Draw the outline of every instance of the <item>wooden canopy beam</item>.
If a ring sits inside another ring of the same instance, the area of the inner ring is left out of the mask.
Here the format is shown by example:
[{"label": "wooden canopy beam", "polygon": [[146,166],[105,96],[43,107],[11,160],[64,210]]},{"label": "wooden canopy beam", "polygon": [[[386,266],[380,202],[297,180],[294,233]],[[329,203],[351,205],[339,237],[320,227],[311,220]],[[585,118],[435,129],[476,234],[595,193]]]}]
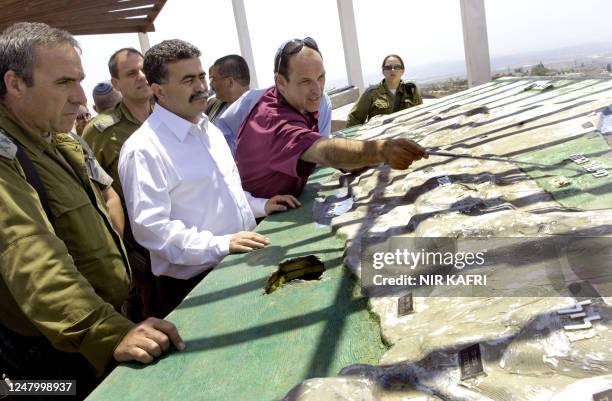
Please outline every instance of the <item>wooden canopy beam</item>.
[{"label": "wooden canopy beam", "polygon": [[17,22],[43,22],[55,27],[66,30],[76,35],[142,32],[154,31],[154,22],[167,0],[31,0],[26,2],[19,0],[4,0],[2,8],[3,12],[0,16],[0,31]]}]

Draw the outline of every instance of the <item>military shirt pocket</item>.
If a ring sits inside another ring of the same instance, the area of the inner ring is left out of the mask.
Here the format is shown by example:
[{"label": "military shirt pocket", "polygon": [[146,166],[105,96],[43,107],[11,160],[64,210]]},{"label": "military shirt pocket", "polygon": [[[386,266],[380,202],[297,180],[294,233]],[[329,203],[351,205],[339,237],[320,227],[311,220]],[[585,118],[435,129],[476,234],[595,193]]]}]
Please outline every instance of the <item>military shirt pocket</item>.
[{"label": "military shirt pocket", "polygon": [[108,244],[104,235],[105,228],[102,218],[90,200],[84,189],[79,186],[71,185],[55,190],[49,194],[49,201],[53,217],[53,225],[57,233],[65,243],[74,260],[95,257],[95,253],[104,249]]},{"label": "military shirt pocket", "polygon": [[104,152],[105,158],[109,164],[117,162],[122,147],[124,142],[119,138],[113,134],[109,139],[105,146]]}]

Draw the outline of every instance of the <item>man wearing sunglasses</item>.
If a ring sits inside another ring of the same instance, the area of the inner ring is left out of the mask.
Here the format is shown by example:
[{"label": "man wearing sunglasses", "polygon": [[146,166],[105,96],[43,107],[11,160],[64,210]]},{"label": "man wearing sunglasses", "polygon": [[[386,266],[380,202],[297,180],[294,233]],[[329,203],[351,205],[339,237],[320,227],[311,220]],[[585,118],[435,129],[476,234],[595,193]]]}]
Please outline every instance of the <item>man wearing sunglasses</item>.
[{"label": "man wearing sunglasses", "polygon": [[75,123],[75,130],[78,135],[82,135],[84,129],[87,124],[91,119],[91,115],[86,105],[80,105],[77,115]]},{"label": "man wearing sunglasses", "polygon": [[244,189],[257,197],[267,197],[287,193],[297,196],[301,193],[308,178],[318,164],[349,170],[385,163],[396,169],[406,169],[412,162],[428,156],[426,151],[416,143],[405,138],[368,141],[363,141],[340,138],[322,138],[318,131],[318,111],[325,83],[325,72],[321,54],[315,41],[311,38],[290,40],[275,56],[275,85],[264,93],[241,128],[237,140],[236,161]]},{"label": "man wearing sunglasses", "polygon": [[216,125],[217,120],[225,111],[232,104],[246,92],[249,90],[250,82],[250,73],[248,65],[244,58],[235,54],[230,54],[216,60],[209,70],[210,87],[215,93],[215,98],[209,101],[205,113],[211,122]]}]

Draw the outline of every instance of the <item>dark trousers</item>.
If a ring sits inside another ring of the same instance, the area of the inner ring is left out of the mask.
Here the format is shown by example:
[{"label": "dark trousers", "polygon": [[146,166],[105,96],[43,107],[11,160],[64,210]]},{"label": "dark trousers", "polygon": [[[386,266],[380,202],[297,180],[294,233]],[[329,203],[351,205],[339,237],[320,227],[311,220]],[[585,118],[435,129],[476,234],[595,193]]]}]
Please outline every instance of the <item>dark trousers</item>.
[{"label": "dark trousers", "polygon": [[150,259],[147,254],[146,259],[141,256],[141,253],[130,250],[128,253],[132,270],[132,280],[129,293],[128,298],[124,306],[125,314],[133,321],[137,323],[149,317],[163,318],[178,306],[188,293],[207,275],[209,271],[187,280],[176,279],[168,276],[161,276],[157,277],[153,275],[151,270]]},{"label": "dark trousers", "polygon": [[32,400],[57,400],[84,399],[95,387],[101,379],[96,378],[94,369],[82,355],[77,353],[62,352],[53,347],[46,337],[32,337],[22,336],[12,331],[0,323],[0,376],[3,374],[11,380],[76,380],[76,396],[15,396],[11,398],[3,398],[5,388],[0,389],[0,396],[3,400],[14,399],[19,401]]},{"label": "dark trousers", "polygon": [[136,241],[128,224],[127,223],[124,232],[124,242],[128,255],[131,268],[132,278],[128,299],[124,306],[124,312],[131,320],[137,323],[149,317],[163,318],[178,306],[188,293],[207,275],[209,271],[187,280],[182,280],[164,276],[155,277],[152,272],[149,252]]},{"label": "dark trousers", "polygon": [[149,317],[159,317],[159,312],[160,308],[157,302],[158,300],[156,292],[156,278],[153,274],[151,268],[151,263],[149,251],[140,245],[133,236],[128,220],[126,220],[126,226],[124,232],[124,243],[127,253],[131,269],[131,280],[129,294],[123,308],[124,314],[133,322],[138,323]]},{"label": "dark trousers", "polygon": [[140,322],[149,317],[159,317],[159,308],[156,291],[156,277],[152,274],[149,255],[130,248],[126,246],[131,269],[131,280],[129,294],[124,306],[124,314],[131,320],[136,323]]},{"label": "dark trousers", "polygon": [[187,280],[183,280],[165,276],[156,277],[157,301],[159,308],[159,316],[157,317],[163,318],[178,306],[189,292],[211,271],[209,270],[192,278]]}]

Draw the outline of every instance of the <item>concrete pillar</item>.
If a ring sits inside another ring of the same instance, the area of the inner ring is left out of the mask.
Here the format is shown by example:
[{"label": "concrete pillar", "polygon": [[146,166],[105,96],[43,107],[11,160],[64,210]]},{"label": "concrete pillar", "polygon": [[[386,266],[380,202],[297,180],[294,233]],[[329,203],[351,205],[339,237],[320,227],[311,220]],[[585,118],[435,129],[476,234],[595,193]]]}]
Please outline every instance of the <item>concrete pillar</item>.
[{"label": "concrete pillar", "polygon": [[138,37],[142,54],[146,53],[146,51],[150,48],[150,44],[147,32],[138,32]]},{"label": "concrete pillar", "polygon": [[246,12],[244,4],[244,0],[232,0],[232,4],[234,13],[235,21],[239,42],[241,54],[248,64],[250,72],[250,88],[258,88],[258,84],[250,36],[248,26]]},{"label": "concrete pillar", "polygon": [[470,87],[482,84],[491,81],[491,72],[485,11],[484,0],[460,0],[460,4],[462,21],[466,67],[468,79],[468,83]]},{"label": "concrete pillar", "polygon": [[354,12],[353,0],[337,0],[337,6],[340,24],[346,68],[349,84],[358,88],[361,94],[364,90],[364,81],[361,63]]}]

